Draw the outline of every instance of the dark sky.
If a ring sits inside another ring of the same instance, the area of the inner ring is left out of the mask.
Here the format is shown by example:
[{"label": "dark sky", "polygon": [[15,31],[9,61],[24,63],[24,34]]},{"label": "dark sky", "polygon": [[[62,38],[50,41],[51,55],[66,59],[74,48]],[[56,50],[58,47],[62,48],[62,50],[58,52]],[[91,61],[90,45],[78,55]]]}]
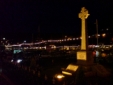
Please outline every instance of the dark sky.
[{"label": "dark sky", "polygon": [[113,1],[111,0],[67,0],[43,0],[45,1],[39,0],[0,0],[0,31],[1,37],[5,37],[9,39],[13,39],[18,41],[21,40],[32,40],[32,33],[35,37],[34,38],[38,37],[38,28],[40,28],[40,36],[44,38],[50,38],[59,37],[65,35],[75,36],[80,36],[81,25],[80,27],[81,22],[79,18],[78,19],[78,14],[83,6],[85,6],[89,11],[90,15],[87,20],[87,25],[89,34],[90,33],[95,33],[96,29],[95,28],[95,22],[96,18],[98,19],[99,29],[104,29],[106,28],[113,29]]}]

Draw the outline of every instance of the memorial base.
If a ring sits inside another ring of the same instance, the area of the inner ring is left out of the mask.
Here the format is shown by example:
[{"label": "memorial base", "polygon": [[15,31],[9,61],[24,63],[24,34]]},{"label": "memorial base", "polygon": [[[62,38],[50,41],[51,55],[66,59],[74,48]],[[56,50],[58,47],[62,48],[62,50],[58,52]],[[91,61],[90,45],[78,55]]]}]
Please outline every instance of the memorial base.
[{"label": "memorial base", "polygon": [[[85,50],[79,51],[77,52],[77,64],[76,65],[81,66],[84,73],[84,74],[86,74],[86,77],[87,75],[91,75],[94,76],[95,75],[95,73],[98,74],[99,76],[105,76],[105,77],[109,75],[109,73],[106,68],[104,68],[104,66],[98,64],[98,65],[96,63],[94,63],[94,58],[93,55],[91,51],[85,51]],[[101,73],[101,72],[103,72]],[[102,74],[102,73],[104,73]]]},{"label": "memorial base", "polygon": [[86,66],[90,66],[94,64],[94,58],[92,52],[93,51],[80,50],[82,51],[78,51],[77,54],[77,64],[80,65]]},{"label": "memorial base", "polygon": [[[95,81],[91,79],[94,78],[99,78],[97,77],[102,78],[106,78],[104,79],[109,78],[110,74],[103,66],[98,64],[97,66],[97,64],[87,65],[80,65],[80,66],[76,64],[69,64],[67,68],[65,69],[67,70],[63,70],[62,73],[65,77],[65,81],[72,82],[74,79],[74,84],[79,85],[83,85],[85,82],[86,84],[87,85],[87,80],[92,82]],[[66,84],[68,85],[68,83]]]}]

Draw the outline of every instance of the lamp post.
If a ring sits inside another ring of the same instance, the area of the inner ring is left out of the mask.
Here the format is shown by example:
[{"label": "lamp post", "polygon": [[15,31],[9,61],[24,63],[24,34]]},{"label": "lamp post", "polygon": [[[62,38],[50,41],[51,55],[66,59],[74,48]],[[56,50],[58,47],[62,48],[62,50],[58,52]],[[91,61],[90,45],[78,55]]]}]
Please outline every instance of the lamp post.
[{"label": "lamp post", "polygon": [[97,39],[97,46],[98,44],[98,20],[96,18],[96,33],[97,37],[96,35]]}]

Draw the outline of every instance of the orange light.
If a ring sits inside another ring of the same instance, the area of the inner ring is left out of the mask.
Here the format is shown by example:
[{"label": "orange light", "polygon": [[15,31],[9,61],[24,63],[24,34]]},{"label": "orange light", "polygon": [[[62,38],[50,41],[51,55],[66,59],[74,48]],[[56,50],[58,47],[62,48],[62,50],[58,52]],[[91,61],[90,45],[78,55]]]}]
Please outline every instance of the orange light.
[{"label": "orange light", "polygon": [[108,56],[104,53],[100,54],[103,56],[101,57],[105,57]]},{"label": "orange light", "polygon": [[105,37],[107,35],[104,33],[103,32],[102,37]]},{"label": "orange light", "polygon": [[60,80],[65,77],[63,74],[56,74],[55,77]]}]

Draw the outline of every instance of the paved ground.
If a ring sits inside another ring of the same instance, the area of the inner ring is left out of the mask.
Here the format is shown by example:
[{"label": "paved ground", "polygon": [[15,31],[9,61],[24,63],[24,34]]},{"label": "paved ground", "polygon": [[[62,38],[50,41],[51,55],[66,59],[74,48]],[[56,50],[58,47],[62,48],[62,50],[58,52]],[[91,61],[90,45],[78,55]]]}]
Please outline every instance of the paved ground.
[{"label": "paved ground", "polygon": [[14,85],[12,81],[3,73],[2,63],[0,59],[0,85]]},{"label": "paved ground", "polygon": [[0,77],[0,85],[14,85],[8,77],[3,74],[1,74]]},{"label": "paved ground", "polygon": [[[16,66],[9,64],[11,65],[7,64],[9,65],[4,65],[5,70],[4,68],[3,72],[10,78],[11,78],[11,81],[12,79],[15,84],[16,85],[52,85],[52,81],[51,80],[53,79],[49,80],[47,78],[48,81],[45,80],[45,75],[41,70],[41,77],[38,77],[38,73],[34,74],[33,73],[28,71],[29,70],[25,70],[21,68],[19,68]],[[50,72],[52,69],[49,69]]]},{"label": "paved ground", "polygon": [[[44,75],[41,75],[43,76],[39,78],[37,75],[39,74],[31,75],[33,74],[21,69],[17,69],[15,66],[15,68],[10,66],[11,67],[8,66],[7,70],[6,68],[7,72],[4,73],[8,74],[6,75],[12,79],[10,80],[13,80],[15,84],[16,85],[52,85],[52,82],[51,84],[52,81],[45,81],[44,79]],[[90,85],[90,83],[93,83],[94,85],[113,85],[113,84],[111,84],[112,82],[108,80],[104,79],[106,78],[96,77],[91,77],[93,78],[89,78],[85,79],[86,82],[87,80],[86,84],[80,84],[83,85]],[[54,68],[52,69],[48,70],[52,72],[51,73],[53,72],[50,70],[56,70]],[[58,85],[60,84],[55,84]],[[84,78],[82,79],[84,80]],[[74,85],[73,83],[72,85]],[[97,81],[97,84],[96,83]]]},{"label": "paved ground", "polygon": [[[29,72],[21,68],[19,68],[16,66],[10,63],[4,63],[3,67],[5,68],[3,70],[4,74],[6,74],[3,76],[1,77],[1,81],[0,85],[13,85],[14,82],[14,84],[17,85],[53,85],[51,80],[46,81],[44,78],[44,76],[46,73],[50,76],[51,74],[58,73],[56,72],[61,70],[60,68],[62,67],[60,63],[60,66],[52,65],[51,66],[51,67],[44,69],[43,70],[41,74],[41,77],[38,77],[38,73],[37,72],[34,76],[32,72]],[[88,83],[83,85],[87,85],[91,85],[90,82],[99,82],[96,84],[96,83],[92,85],[112,85],[110,81],[106,81],[106,79],[98,78],[100,77],[94,77],[96,78],[92,77],[94,78],[84,79],[82,80],[86,81],[86,80],[88,81],[85,83]],[[13,83],[11,82],[10,80],[11,80],[13,81]],[[8,79],[7,77],[5,75],[6,75],[8,76]],[[59,85],[61,84],[57,84],[55,85]],[[11,79],[9,80],[9,78],[8,80],[9,77]],[[74,85],[73,83],[72,85]],[[80,84],[82,85],[84,84]]]}]

